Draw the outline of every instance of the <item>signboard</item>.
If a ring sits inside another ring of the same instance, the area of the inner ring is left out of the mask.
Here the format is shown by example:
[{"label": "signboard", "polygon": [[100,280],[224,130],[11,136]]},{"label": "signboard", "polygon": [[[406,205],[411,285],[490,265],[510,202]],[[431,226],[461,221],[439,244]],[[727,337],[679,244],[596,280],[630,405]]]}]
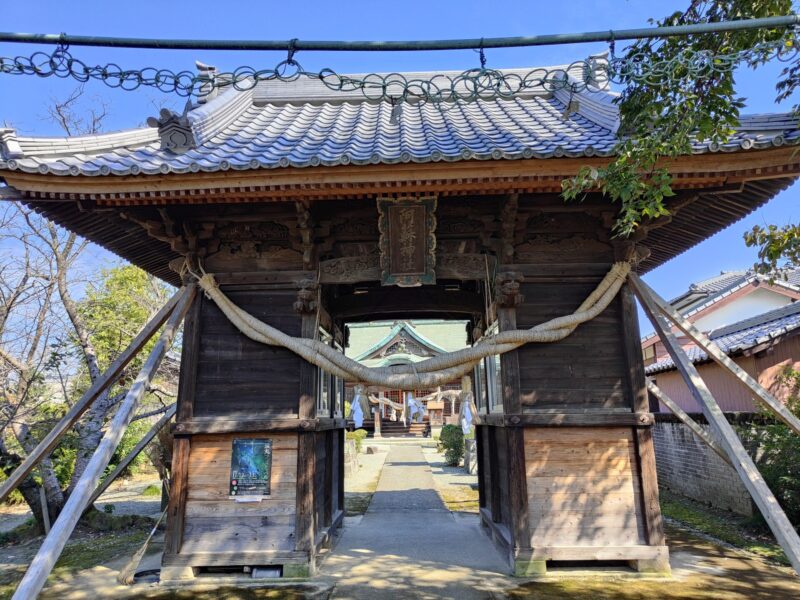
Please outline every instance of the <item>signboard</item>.
[{"label": "signboard", "polygon": [[229,492],[231,496],[266,496],[270,494],[270,485],[272,461],[272,439],[233,439],[232,448]]},{"label": "signboard", "polygon": [[401,198],[397,199],[378,199],[379,214],[381,279],[383,285],[397,285],[403,287],[418,286],[424,284],[435,284],[435,253],[436,243],[435,232],[436,220],[435,216],[436,198]]}]

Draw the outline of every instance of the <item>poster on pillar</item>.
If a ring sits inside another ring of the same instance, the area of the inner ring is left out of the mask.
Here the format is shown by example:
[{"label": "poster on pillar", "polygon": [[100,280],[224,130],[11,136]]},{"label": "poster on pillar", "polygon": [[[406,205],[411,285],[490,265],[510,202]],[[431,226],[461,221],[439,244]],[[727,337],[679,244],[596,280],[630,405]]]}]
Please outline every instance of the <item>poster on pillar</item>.
[{"label": "poster on pillar", "polygon": [[436,233],[436,197],[401,197],[399,198],[380,198],[377,203],[379,215],[381,281],[382,285],[396,285],[402,287],[411,287],[436,283],[435,267]]},{"label": "poster on pillar", "polygon": [[231,497],[260,497],[269,495],[272,464],[272,439],[233,439],[232,446],[229,493]]}]

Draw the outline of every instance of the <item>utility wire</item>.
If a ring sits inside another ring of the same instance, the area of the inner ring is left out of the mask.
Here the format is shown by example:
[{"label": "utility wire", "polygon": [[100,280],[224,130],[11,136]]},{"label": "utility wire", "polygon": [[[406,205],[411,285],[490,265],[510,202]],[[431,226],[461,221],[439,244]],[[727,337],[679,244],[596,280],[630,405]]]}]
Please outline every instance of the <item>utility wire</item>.
[{"label": "utility wire", "polygon": [[250,40],[156,39],[52,34],[0,32],[0,42],[79,46],[198,50],[255,50],[328,51],[332,52],[349,51],[436,51],[539,46],[671,37],[745,30],[791,27],[800,25],[800,14],[782,16],[671,26],[529,36],[438,40],[392,41],[356,41]]}]

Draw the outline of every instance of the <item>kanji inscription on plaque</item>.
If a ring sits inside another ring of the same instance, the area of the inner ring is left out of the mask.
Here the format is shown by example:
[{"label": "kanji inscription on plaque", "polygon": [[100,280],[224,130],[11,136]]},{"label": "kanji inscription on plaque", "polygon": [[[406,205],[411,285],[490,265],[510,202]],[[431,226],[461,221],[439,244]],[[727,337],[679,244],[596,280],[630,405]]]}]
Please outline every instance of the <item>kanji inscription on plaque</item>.
[{"label": "kanji inscription on plaque", "polygon": [[397,285],[403,287],[408,287],[435,283],[435,256],[436,240],[435,233],[436,219],[435,215],[436,205],[436,198],[378,199],[382,280],[382,285]]}]

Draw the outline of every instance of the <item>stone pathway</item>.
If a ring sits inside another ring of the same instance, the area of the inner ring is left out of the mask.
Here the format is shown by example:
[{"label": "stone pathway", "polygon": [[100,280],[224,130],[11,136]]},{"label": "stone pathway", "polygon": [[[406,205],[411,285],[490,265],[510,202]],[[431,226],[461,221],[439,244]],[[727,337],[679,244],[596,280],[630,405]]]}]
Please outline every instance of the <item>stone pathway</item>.
[{"label": "stone pathway", "polygon": [[491,598],[493,593],[508,587],[507,566],[489,539],[480,529],[478,518],[474,515],[457,515],[447,510],[436,492],[430,467],[418,445],[391,446],[374,496],[367,512],[356,524],[346,526],[334,550],[323,562],[319,575],[335,584],[332,599],[454,599],[462,600]]}]

